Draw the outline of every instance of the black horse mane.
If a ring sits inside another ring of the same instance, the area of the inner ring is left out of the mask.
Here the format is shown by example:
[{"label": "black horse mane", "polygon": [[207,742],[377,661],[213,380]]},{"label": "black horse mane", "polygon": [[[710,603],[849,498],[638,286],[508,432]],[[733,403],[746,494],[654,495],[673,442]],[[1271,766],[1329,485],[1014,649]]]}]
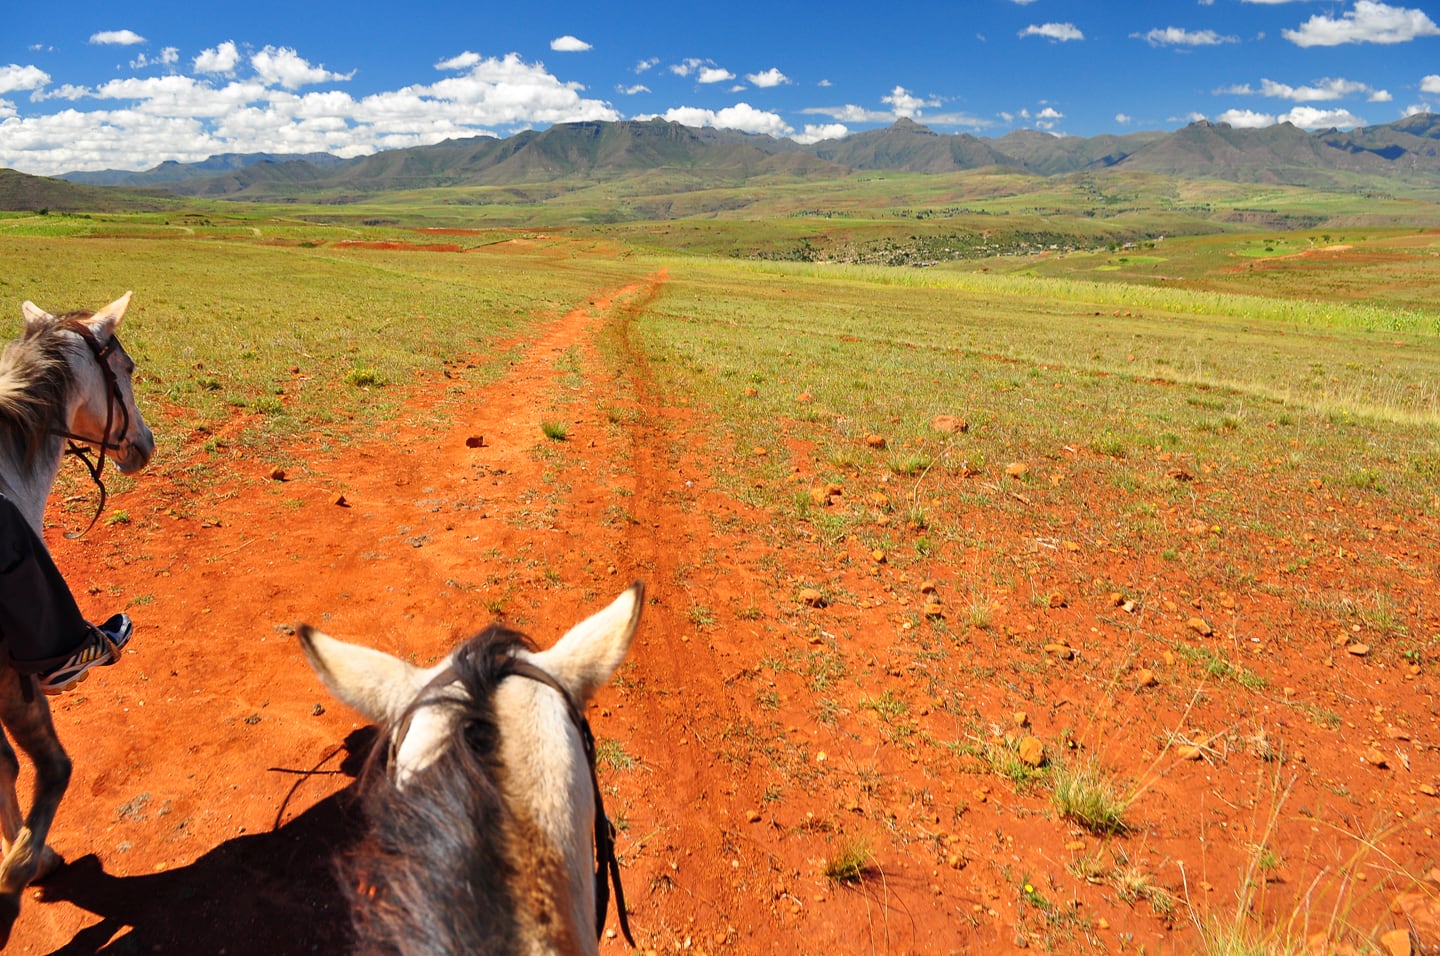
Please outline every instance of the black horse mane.
[{"label": "black horse mane", "polygon": [[454,679],[462,683],[469,700],[425,703],[426,693],[411,708],[438,706],[458,708],[457,740],[399,790],[391,778],[385,757],[389,734],[381,734],[359,785],[369,834],[342,865],[342,884],[348,892],[360,953],[390,954],[495,953],[508,951],[517,937],[511,821],[499,788],[499,735],[493,709],[493,692],[517,651],[532,647],[523,635],[496,624],[480,632],[458,649],[453,660]]},{"label": "black horse mane", "polygon": [[33,466],[48,437],[56,430],[65,428],[64,417],[73,383],[64,352],[70,345],[61,333],[67,331],[86,336],[91,334],[83,322],[95,314],[88,311],[75,311],[59,316],[53,322],[29,323],[21,337],[9,343],[0,354],[0,412],[0,433],[9,453],[28,467]]}]

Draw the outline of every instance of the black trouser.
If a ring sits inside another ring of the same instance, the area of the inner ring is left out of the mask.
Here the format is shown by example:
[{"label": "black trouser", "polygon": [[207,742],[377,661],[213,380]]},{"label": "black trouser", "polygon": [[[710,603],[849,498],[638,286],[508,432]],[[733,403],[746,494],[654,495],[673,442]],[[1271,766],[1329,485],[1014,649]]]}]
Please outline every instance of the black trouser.
[{"label": "black trouser", "polygon": [[79,646],[89,633],[89,628],[59,570],[54,563],[45,545],[12,501],[0,494],[0,639],[12,664],[22,672],[42,671],[61,662]]}]

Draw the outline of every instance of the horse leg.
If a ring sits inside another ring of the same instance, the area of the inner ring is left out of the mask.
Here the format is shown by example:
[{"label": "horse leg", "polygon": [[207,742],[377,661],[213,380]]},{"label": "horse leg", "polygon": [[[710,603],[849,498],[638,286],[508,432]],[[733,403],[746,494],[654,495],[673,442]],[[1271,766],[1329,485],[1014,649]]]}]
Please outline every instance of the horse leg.
[{"label": "horse leg", "polygon": [[[45,842],[59,804],[69,783],[72,765],[57,737],[47,702],[31,675],[20,676],[8,668],[0,669],[0,723],[35,766],[35,791],[30,811],[21,824],[14,785],[18,761],[7,743],[8,761],[0,751],[0,774],[8,774],[8,784],[0,790],[0,828],[4,828],[5,850],[0,866],[0,947],[4,947],[20,907],[21,894],[29,883],[54,871],[63,861]],[[23,683],[30,682],[27,694]]]}]

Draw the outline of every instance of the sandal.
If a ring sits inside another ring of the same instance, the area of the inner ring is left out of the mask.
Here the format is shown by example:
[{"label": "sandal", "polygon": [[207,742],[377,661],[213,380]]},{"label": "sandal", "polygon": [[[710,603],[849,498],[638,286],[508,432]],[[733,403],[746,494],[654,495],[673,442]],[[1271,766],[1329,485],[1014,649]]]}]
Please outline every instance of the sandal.
[{"label": "sandal", "polygon": [[73,688],[87,678],[89,669],[95,666],[109,666],[118,661],[122,649],[130,638],[133,626],[128,616],[122,613],[114,615],[98,627],[92,625],[88,636],[83,645],[65,661],[51,671],[38,675],[40,690],[47,695],[57,695]]}]

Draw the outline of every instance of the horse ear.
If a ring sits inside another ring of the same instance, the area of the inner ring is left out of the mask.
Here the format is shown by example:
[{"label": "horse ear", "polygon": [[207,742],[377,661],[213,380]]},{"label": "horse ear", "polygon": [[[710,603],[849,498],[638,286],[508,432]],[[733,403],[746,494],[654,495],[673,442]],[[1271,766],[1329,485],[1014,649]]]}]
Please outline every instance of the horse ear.
[{"label": "horse ear", "polygon": [[101,342],[105,342],[113,335],[128,307],[133,291],[127,291],[123,296],[101,309],[87,322],[96,336]]},{"label": "horse ear", "polygon": [[422,671],[393,656],[377,650],[338,640],[302,624],[297,632],[301,648],[313,669],[334,696],[376,724],[389,725],[398,720],[425,682]]},{"label": "horse ear", "polygon": [[29,300],[22,303],[22,314],[27,330],[37,324],[48,323],[54,320],[53,316]]},{"label": "horse ear", "polygon": [[644,586],[638,580],[610,605],[576,625],[552,647],[533,656],[534,662],[558,680],[582,706],[607,682],[626,656],[638,624],[643,604]]}]

